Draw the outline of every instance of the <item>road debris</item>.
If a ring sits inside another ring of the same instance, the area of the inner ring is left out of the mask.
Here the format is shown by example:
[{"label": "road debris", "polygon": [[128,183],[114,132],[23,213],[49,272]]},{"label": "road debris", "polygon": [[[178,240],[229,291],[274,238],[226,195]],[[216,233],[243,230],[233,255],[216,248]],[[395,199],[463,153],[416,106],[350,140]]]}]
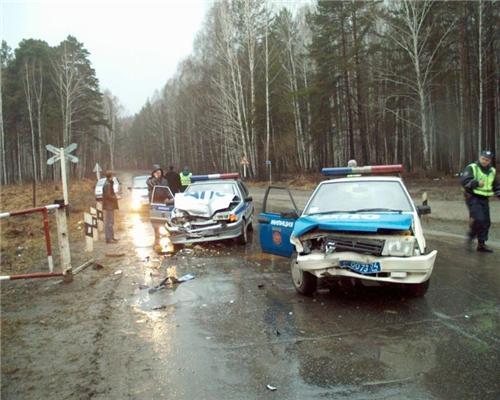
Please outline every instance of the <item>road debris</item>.
[{"label": "road debris", "polygon": [[277,389],[278,388],[273,386],[269,384],[265,386],[267,387],[266,388],[271,391],[276,391]]},{"label": "road debris", "polygon": [[180,254],[185,255],[189,255],[193,253],[194,251],[193,249],[185,248],[179,251]]},{"label": "road debris", "polygon": [[124,272],[122,270],[118,270],[114,272],[114,275],[120,275]]},{"label": "road debris", "polygon": [[125,253],[105,253],[105,256],[108,257],[112,257],[116,258],[125,256]]}]

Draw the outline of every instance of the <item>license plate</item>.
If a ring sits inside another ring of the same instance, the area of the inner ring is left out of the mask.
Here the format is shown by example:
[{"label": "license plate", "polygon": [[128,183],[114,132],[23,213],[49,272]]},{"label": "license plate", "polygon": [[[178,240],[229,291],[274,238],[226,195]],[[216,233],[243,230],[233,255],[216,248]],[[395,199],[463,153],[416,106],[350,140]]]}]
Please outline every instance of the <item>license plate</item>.
[{"label": "license plate", "polygon": [[379,262],[369,263],[363,263],[352,261],[344,260],[340,260],[339,263],[340,268],[345,268],[361,274],[372,274],[377,273],[381,271],[381,266]]}]

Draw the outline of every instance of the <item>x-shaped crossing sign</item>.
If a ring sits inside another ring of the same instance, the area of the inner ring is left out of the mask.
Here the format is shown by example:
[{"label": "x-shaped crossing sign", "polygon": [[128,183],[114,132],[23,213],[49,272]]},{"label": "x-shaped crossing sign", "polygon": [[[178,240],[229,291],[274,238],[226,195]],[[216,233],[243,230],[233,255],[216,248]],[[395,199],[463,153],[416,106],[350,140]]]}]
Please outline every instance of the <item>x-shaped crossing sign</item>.
[{"label": "x-shaped crossing sign", "polygon": [[55,155],[48,159],[47,162],[48,165],[52,165],[56,162],[60,160],[62,155],[71,162],[76,163],[79,161],[78,157],[74,156],[75,155],[69,154],[77,148],[77,143],[73,143],[68,146],[61,151],[61,149],[49,144],[45,146],[47,150],[55,154]]}]

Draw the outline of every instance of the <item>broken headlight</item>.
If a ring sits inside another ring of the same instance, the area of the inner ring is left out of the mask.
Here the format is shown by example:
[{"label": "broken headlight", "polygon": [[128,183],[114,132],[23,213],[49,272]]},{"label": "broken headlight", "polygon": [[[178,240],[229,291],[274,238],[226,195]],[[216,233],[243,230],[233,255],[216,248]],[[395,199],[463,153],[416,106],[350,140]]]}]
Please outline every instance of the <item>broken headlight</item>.
[{"label": "broken headlight", "polygon": [[412,236],[405,237],[386,239],[384,248],[383,255],[394,256],[399,256],[408,257],[413,256],[414,252],[415,244],[415,238]]},{"label": "broken headlight", "polygon": [[234,222],[238,220],[238,218],[236,214],[229,212],[219,212],[214,215],[213,219],[217,221],[225,221]]}]

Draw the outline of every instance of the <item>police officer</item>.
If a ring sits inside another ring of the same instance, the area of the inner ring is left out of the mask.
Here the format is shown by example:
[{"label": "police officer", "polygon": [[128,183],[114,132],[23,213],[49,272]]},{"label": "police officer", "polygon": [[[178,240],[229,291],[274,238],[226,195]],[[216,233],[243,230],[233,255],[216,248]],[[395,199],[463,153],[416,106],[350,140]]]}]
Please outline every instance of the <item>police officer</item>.
[{"label": "police officer", "polygon": [[489,197],[495,195],[500,197],[500,183],[496,176],[496,169],[492,166],[493,152],[485,150],[480,153],[479,160],[468,165],[463,172],[461,178],[461,183],[465,190],[465,199],[470,215],[470,227],[467,244],[470,249],[474,237],[478,239],[477,251],[490,253],[494,251],[485,244],[488,239],[488,233],[491,222],[490,220]]},{"label": "police officer", "polygon": [[181,191],[184,192],[188,185],[189,186],[191,184],[191,180],[192,174],[190,171],[188,166],[185,166],[182,172],[180,173]]}]

